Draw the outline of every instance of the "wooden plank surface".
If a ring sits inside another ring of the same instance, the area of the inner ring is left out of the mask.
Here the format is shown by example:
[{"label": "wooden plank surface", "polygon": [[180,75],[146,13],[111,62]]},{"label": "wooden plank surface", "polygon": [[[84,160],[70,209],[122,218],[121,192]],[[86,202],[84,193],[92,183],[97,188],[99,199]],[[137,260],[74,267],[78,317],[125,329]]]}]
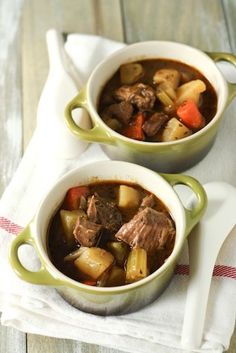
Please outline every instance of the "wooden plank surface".
[{"label": "wooden plank surface", "polygon": [[223,0],[223,8],[225,15],[227,25],[228,33],[228,37],[230,42],[231,50],[234,53],[236,53],[236,1],[234,0]]},{"label": "wooden plank surface", "polygon": [[51,353],[120,353],[120,351],[96,345],[81,343],[74,340],[56,339],[52,338],[33,335],[28,335],[27,342],[27,353],[46,353],[44,352]]},{"label": "wooden plank surface", "polygon": [[128,43],[147,40],[164,40],[177,41],[197,47],[203,50],[222,50],[229,51],[230,47],[227,31],[227,26],[224,17],[224,12],[220,1],[210,0],[180,0],[176,1],[154,0],[148,0],[144,5],[142,0],[131,0],[127,1],[123,1],[124,21],[125,27],[125,38]]},{"label": "wooden plank surface", "polygon": [[[6,186],[18,163],[21,153],[21,105],[22,103],[24,134],[23,139],[24,147],[26,147],[32,135],[35,125],[37,105],[48,71],[48,62],[45,41],[45,32],[52,27],[64,32],[75,32],[97,34],[116,40],[124,40],[130,43],[143,40],[158,39],[179,41],[206,50],[236,51],[236,0],[173,0],[169,1],[163,0],[98,0],[25,0],[24,11],[22,22],[22,40],[20,40],[20,31],[8,51],[10,65],[6,69],[7,81],[0,82],[0,99],[6,103],[0,107],[0,166],[1,170],[0,193]],[[56,353],[118,353],[118,351],[94,345],[85,344],[71,340],[65,340],[33,335],[27,335],[27,342],[24,334],[10,328],[0,327],[0,353],[39,353],[43,352]],[[236,334],[235,332],[228,353],[236,353]],[[5,12],[9,9],[6,4],[13,4],[15,0],[0,0],[0,10],[5,1]],[[22,86],[21,83],[21,63],[19,59],[20,43],[22,43]],[[233,117],[236,113],[235,104],[230,107],[230,113]],[[0,23],[4,23],[4,12],[0,11]],[[23,93],[21,102],[21,88]]]},{"label": "wooden plank surface", "polygon": [[21,63],[20,46],[21,38],[20,33],[18,30],[19,24],[20,6],[14,6],[14,0],[2,0],[0,3],[0,23],[5,25],[1,26],[0,45],[1,50],[0,53],[0,103],[0,196],[8,184],[18,164],[22,153],[21,144],[22,131],[21,130],[22,119],[21,110]]},{"label": "wooden plank surface", "polygon": [[23,333],[19,331],[9,327],[6,327],[0,326],[0,352],[3,353],[26,353],[27,349],[26,344],[26,335]]}]

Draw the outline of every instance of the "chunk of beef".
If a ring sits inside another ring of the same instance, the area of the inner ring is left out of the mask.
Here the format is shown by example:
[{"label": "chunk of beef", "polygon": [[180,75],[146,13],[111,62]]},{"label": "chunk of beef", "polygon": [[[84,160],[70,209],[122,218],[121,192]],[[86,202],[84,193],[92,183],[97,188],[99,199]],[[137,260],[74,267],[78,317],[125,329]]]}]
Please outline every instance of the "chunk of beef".
[{"label": "chunk of beef", "polygon": [[147,136],[154,136],[169,119],[168,115],[165,114],[161,112],[160,113],[156,112],[158,113],[154,113],[150,118],[146,120],[142,127],[143,130]]},{"label": "chunk of beef", "polygon": [[174,237],[175,233],[175,229],[173,225],[171,220],[165,213],[159,212],[149,207],[147,207],[142,211],[136,214],[129,222],[124,224],[118,231],[115,236],[118,240],[121,240],[128,244],[133,248],[142,248],[151,253],[164,248],[167,243]]},{"label": "chunk of beef", "polygon": [[139,110],[143,111],[152,109],[154,105],[156,100],[156,96],[155,92],[153,88],[145,84],[141,83],[138,83],[132,86],[122,86],[115,90],[114,94],[114,98],[118,100],[119,101],[125,101],[135,105]]},{"label": "chunk of beef", "polygon": [[122,215],[117,206],[114,202],[108,199],[103,198],[96,194],[94,194],[89,201],[88,205],[87,214],[90,221],[101,224],[102,226],[111,232],[115,232],[121,227],[122,223]]},{"label": "chunk of beef", "polygon": [[124,101],[122,101],[122,102],[110,105],[102,112],[102,117],[105,121],[106,120],[110,118],[116,118],[121,122],[125,124],[128,124],[132,116],[134,110],[132,104],[128,102]]},{"label": "chunk of beef", "polygon": [[156,202],[155,196],[152,194],[148,194],[150,195],[145,196],[142,201],[140,207],[140,209],[145,209],[143,208],[149,207],[151,208],[155,206]]},{"label": "chunk of beef", "polygon": [[113,95],[115,99],[119,101],[123,101],[130,102],[133,96],[134,93],[135,95],[135,89],[136,85],[132,86],[123,85],[114,91]]},{"label": "chunk of beef", "polygon": [[101,232],[102,228],[102,225],[97,224],[88,220],[87,217],[81,216],[77,218],[77,220],[75,228],[73,233],[75,238],[79,243],[81,246],[92,247],[92,246],[96,246],[100,237]]},{"label": "chunk of beef", "polygon": [[101,96],[101,100],[100,103],[102,107],[107,106],[115,103],[116,102],[113,96],[113,94],[112,90],[108,89],[106,89]]}]

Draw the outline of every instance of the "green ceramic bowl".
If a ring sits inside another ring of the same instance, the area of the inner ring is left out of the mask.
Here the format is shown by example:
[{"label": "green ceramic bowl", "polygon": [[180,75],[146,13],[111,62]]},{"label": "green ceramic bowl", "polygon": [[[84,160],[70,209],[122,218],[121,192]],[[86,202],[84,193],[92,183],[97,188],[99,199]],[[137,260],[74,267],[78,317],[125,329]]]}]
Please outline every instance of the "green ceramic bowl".
[{"label": "green ceramic bowl", "polygon": [[[228,61],[236,66],[236,58],[234,55],[225,53],[206,53],[194,48],[180,43],[160,41],[152,41],[148,42],[143,42],[130,45],[116,52],[102,62],[94,69],[86,85],[72,101],[66,106],[65,116],[67,124],[70,130],[83,140],[101,143],[106,154],[112,159],[119,160],[123,160],[143,165],[160,172],[176,172],[184,170],[192,166],[202,159],[210,149],[213,144],[223,112],[229,103],[236,94],[236,84],[232,84],[227,82],[217,67],[215,62],[221,60]],[[148,58],[163,58],[175,60],[185,63],[197,69],[208,79],[215,89],[217,94],[218,100],[217,113],[210,123],[204,128],[198,132],[190,136],[183,139],[171,142],[160,142],[154,143],[138,141],[130,139],[114,131],[107,126],[100,117],[97,112],[97,105],[100,93],[105,84],[117,70],[121,64],[133,61]],[[89,112],[93,125],[92,129],[86,130],[76,125],[72,117],[72,111],[78,107],[83,107]]]},{"label": "green ceramic bowl", "polygon": [[[34,284],[49,285],[55,287],[66,300],[74,306],[84,311],[101,315],[122,314],[136,310],[156,299],[168,284],[173,274],[176,263],[187,235],[200,219],[205,211],[207,200],[205,192],[201,185],[193,177],[175,174],[158,174],[144,167],[125,162],[113,161],[101,161],[73,170],[60,179],[50,191],[43,200],[33,221],[12,241],[10,252],[10,262],[17,275],[22,279]],[[173,252],[162,266],[156,271],[144,279],[138,282],[124,286],[107,288],[87,286],[69,278],[57,270],[49,259],[47,247],[47,231],[51,217],[55,214],[63,199],[67,190],[71,187],[81,184],[87,184],[96,180],[114,180],[135,182],[156,195],[168,208],[176,224],[176,239]],[[41,262],[41,269],[37,272],[31,272],[22,265],[18,256],[18,248],[24,244],[31,244],[35,249]],[[189,187],[196,194],[197,200],[195,207],[189,210],[184,207],[173,188],[177,184],[183,184]]]}]

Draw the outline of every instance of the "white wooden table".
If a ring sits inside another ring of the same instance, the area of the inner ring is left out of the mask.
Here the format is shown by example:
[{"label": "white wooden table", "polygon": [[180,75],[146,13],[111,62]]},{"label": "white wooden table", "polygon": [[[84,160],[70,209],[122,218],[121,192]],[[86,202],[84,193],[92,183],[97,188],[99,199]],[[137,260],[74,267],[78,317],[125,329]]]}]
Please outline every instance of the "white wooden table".
[{"label": "white wooden table", "polygon": [[[236,53],[236,0],[230,0],[119,0],[25,0],[22,10],[22,18],[18,21],[20,12],[21,0],[0,0],[0,93],[0,195],[10,180],[30,139],[35,126],[36,109],[40,94],[47,75],[48,63],[45,41],[45,32],[51,27],[67,33],[74,32],[97,34],[116,40],[124,41],[128,43],[145,40],[158,39],[178,41],[209,51],[227,51]],[[56,339],[22,333],[10,328],[0,327],[0,353],[39,353],[43,352],[58,353],[114,353],[119,352],[114,350],[69,340]],[[236,332],[235,332],[228,353],[236,353]],[[236,104],[231,105],[231,112],[236,113]]]}]

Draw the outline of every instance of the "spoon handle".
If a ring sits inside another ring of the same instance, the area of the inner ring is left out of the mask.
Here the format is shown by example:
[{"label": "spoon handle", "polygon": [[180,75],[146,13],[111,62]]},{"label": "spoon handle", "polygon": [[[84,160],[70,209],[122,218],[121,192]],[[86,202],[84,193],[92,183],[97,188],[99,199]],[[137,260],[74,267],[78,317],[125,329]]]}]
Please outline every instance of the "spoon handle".
[{"label": "spoon handle", "polygon": [[[187,296],[185,309],[185,313],[182,332],[182,338],[181,342],[183,347],[191,349],[198,347],[201,345],[207,306],[210,287],[212,274],[214,268],[215,258],[211,260],[210,264],[208,260],[207,266],[199,266],[197,257],[192,256],[190,260],[190,271],[191,285],[188,286]],[[199,241],[199,236],[198,238],[194,231],[190,236],[189,243],[189,253],[201,254],[207,249],[201,249],[201,244]]]},{"label": "spoon handle", "polygon": [[194,228],[188,239],[189,243],[189,269],[190,267],[189,282],[187,292],[181,341],[183,348],[194,349],[199,348],[202,342],[203,333],[210,287],[215,263],[221,247],[223,243],[231,231],[236,229],[235,224],[235,215],[236,189],[231,185],[221,182],[212,182],[204,186],[207,193],[209,202],[207,211],[198,226]]}]

